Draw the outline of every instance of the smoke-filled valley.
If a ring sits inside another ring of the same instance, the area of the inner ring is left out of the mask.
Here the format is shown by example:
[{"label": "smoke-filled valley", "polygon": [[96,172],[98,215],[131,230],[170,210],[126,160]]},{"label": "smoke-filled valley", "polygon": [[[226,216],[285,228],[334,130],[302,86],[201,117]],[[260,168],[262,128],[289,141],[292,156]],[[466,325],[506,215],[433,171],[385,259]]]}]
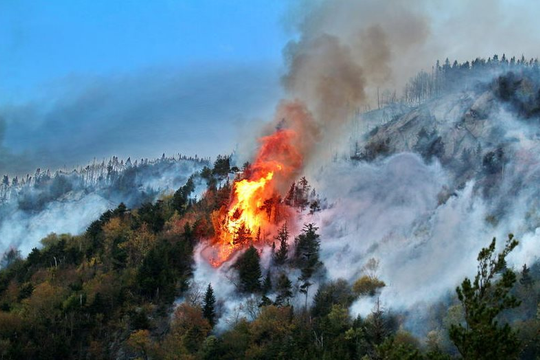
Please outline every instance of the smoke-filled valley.
[{"label": "smoke-filled valley", "polygon": [[[243,139],[234,150],[211,159],[178,155],[149,160],[113,157],[77,168],[41,170],[27,176],[4,175],[0,188],[0,355],[7,359],[445,359],[537,359],[540,355],[540,130],[540,62],[535,58],[502,54],[483,57],[487,44],[479,44],[472,59],[446,60],[446,54],[455,55],[457,35],[441,41],[441,30],[450,20],[470,18],[459,10],[465,4],[437,6],[424,1],[392,2],[338,0],[297,3],[284,22],[295,34],[284,47],[283,99],[276,104],[273,118],[238,131]],[[501,29],[493,29],[507,48],[532,49],[521,30],[504,26],[503,1],[476,17],[479,24],[501,19]],[[476,34],[477,27],[464,24],[460,32]]]}]

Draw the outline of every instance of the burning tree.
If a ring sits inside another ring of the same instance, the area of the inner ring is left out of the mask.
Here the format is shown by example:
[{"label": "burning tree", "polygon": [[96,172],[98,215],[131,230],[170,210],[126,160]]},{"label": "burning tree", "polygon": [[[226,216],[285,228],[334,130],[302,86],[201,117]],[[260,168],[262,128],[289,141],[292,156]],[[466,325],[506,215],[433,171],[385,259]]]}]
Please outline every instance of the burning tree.
[{"label": "burning tree", "polygon": [[[273,133],[259,139],[260,146],[254,161],[248,165],[244,166],[244,171],[238,173],[232,187],[229,203],[223,206],[212,214],[212,220],[215,232],[214,245],[214,254],[209,261],[216,267],[229,259],[236,250],[255,244],[264,242],[268,233],[275,232],[278,225],[294,216],[294,212],[282,198],[288,187],[298,176],[303,166],[304,154],[310,149],[309,145],[312,141],[312,130],[305,130],[313,121],[310,114],[301,103],[293,102],[282,105],[282,110],[288,118],[280,120]],[[299,190],[306,194],[310,191],[306,181],[303,177],[299,184]]]}]

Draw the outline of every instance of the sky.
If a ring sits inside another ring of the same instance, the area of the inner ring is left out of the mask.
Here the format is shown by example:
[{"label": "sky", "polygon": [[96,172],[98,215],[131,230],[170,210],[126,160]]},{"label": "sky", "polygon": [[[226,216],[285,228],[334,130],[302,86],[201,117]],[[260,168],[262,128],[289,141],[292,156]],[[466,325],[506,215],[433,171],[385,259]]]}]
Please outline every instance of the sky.
[{"label": "sky", "polygon": [[253,0],[222,1],[218,0],[89,1],[67,0],[1,0],[0,5],[0,134],[0,173],[22,173],[40,167],[70,166],[112,155],[139,157],[159,156],[162,152],[209,156],[233,150],[238,139],[238,127],[268,117],[280,95],[279,79],[282,68],[282,50],[289,37],[282,24],[287,1]]},{"label": "sky", "polygon": [[[384,2],[368,0],[93,0],[0,0],[0,174],[21,175],[34,172],[36,168],[68,168],[115,155],[124,158],[149,158],[178,153],[210,157],[231,152],[251,139],[253,148],[255,131],[263,121],[270,121],[280,98],[286,96],[281,80],[287,71],[285,57],[301,47],[287,46],[292,39],[301,44],[304,37],[323,32],[338,36],[340,41],[351,40],[350,50],[359,52],[363,74],[369,77],[371,66],[382,65],[379,61],[369,65],[361,62],[372,53],[355,42],[356,30],[376,24],[383,28],[389,40],[385,64],[389,70],[391,89],[399,92],[408,79],[422,69],[429,71],[436,60],[448,58],[462,61],[504,53],[517,56],[538,57],[540,37],[537,27],[540,8],[535,0],[479,0]],[[425,25],[418,39],[410,43],[406,39],[408,18],[405,14]],[[367,93],[373,95],[380,84],[368,84]]]}]

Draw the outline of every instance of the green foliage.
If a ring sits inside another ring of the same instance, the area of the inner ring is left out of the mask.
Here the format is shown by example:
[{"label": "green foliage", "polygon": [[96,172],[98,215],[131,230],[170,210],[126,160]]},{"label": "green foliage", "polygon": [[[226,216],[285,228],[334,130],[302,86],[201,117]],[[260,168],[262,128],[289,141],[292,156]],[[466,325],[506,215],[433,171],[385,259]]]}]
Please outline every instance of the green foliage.
[{"label": "green foliage", "polygon": [[390,337],[384,341],[381,345],[376,346],[376,355],[373,357],[377,359],[398,360],[421,360],[425,358],[420,352],[417,346],[412,345],[412,344],[396,342],[394,338]]},{"label": "green foliage", "polygon": [[163,211],[163,206],[162,201],[158,200],[155,204],[149,203],[144,203],[138,210],[138,220],[139,224],[146,223],[154,233],[160,232],[163,229],[165,222],[162,211]]},{"label": "green foliage", "polygon": [[519,279],[520,284],[529,289],[534,285],[534,280],[530,274],[530,269],[526,266],[528,265],[524,264],[523,267],[520,280]]},{"label": "green foliage", "polygon": [[289,304],[289,299],[293,296],[292,289],[292,284],[291,282],[285,273],[281,273],[276,283],[276,292],[277,294],[275,304],[276,306],[280,306],[284,304]]},{"label": "green foliage", "polygon": [[377,292],[377,291],[385,286],[384,282],[376,278],[368,276],[363,276],[357,280],[353,285],[352,289],[356,296],[374,296]]},{"label": "green foliage", "polygon": [[272,291],[273,287],[271,275],[271,273],[269,270],[262,284],[262,291],[263,295],[266,295]]},{"label": "green foliage", "polygon": [[209,324],[213,327],[215,324],[216,313],[215,310],[215,305],[216,301],[213,289],[210,284],[209,284],[206,291],[203,306],[203,316],[208,320]]},{"label": "green foliage", "polygon": [[[365,274],[352,285],[341,279],[333,281],[324,278],[319,254],[320,240],[315,225],[307,223],[290,250],[287,242],[289,234],[285,224],[279,231],[273,260],[278,276],[273,277],[269,270],[261,285],[261,266],[258,252],[252,245],[239,257],[234,267],[238,273],[240,292],[256,293],[237,318],[223,317],[228,329],[211,334],[219,308],[211,285],[199,293],[196,301],[187,300],[174,308],[173,301],[181,297],[188,286],[193,264],[193,250],[200,238],[209,237],[213,232],[210,213],[226,204],[230,193],[230,183],[216,190],[217,183],[231,172],[229,157],[219,157],[213,169],[205,168],[199,176],[208,181],[209,191],[198,203],[190,199],[196,178],[192,178],[174,194],[130,211],[122,203],[118,208],[106,212],[80,236],[50,234],[24,261],[15,251],[5,254],[0,275],[0,357],[7,359],[95,359],[116,358],[173,359],[322,359],[429,359],[448,360],[448,346],[432,346],[422,349],[416,339],[398,327],[398,317],[382,309],[379,302],[369,317],[352,319],[349,309],[357,296],[374,296],[385,284],[376,277],[377,260],[371,258],[363,269]],[[513,322],[526,346],[522,356],[530,359],[538,355],[538,332],[540,321],[530,318],[537,310],[537,269],[524,267],[520,279],[521,286],[512,288],[517,278],[506,268],[504,258],[516,245],[512,237],[501,256],[494,255],[494,243],[480,254],[478,275],[473,282],[466,279],[458,290],[458,297],[466,314],[464,323],[452,326],[451,335],[465,358],[501,358],[516,358],[518,344],[514,330],[497,324],[509,318],[508,311],[518,303],[513,296],[529,297],[527,314],[517,314],[526,320]],[[291,188],[290,205],[306,207],[310,187],[303,179]],[[306,306],[295,310],[290,304],[296,284],[306,296]],[[308,291],[315,278],[320,285],[309,308]],[[253,233],[245,231],[237,236],[243,245],[250,245]],[[296,267],[300,275],[299,282],[290,280],[289,267]],[[248,176],[252,166],[246,164],[243,176]],[[249,311],[251,322],[241,317]],[[275,292],[275,304],[267,296]],[[62,179],[55,185],[62,191]],[[446,313],[446,307],[441,304],[440,312]]]},{"label": "green foliage", "polygon": [[499,254],[495,254],[496,239],[494,238],[488,248],[483,248],[478,255],[478,271],[472,283],[467,277],[456,290],[459,299],[464,307],[466,326],[453,324],[450,329],[450,337],[463,357],[467,359],[508,359],[517,358],[520,348],[520,344],[516,334],[507,323],[499,327],[497,317],[502,311],[517,307],[521,303],[510,293],[516,281],[516,274],[511,270],[506,268],[506,256],[518,245],[518,241],[510,234],[503,250]]},{"label": "green foliage", "polygon": [[312,284],[310,281],[315,272],[322,268],[322,263],[319,259],[319,255],[320,243],[319,236],[317,233],[318,228],[312,223],[305,225],[302,232],[295,240],[295,250],[294,257],[296,266],[301,270],[301,275],[299,279],[301,283],[300,288],[300,292],[304,293],[306,297],[306,308],[309,288]]},{"label": "green foliage", "polygon": [[315,295],[313,300],[312,315],[315,317],[323,317],[329,314],[333,306],[338,305],[344,308],[349,308],[354,300],[354,296],[348,283],[342,279],[337,280],[325,283],[320,286]]},{"label": "green foliage", "polygon": [[185,214],[188,208],[189,204],[189,197],[195,189],[194,178],[192,175],[188,180],[185,185],[181,187],[174,193],[172,201],[172,205],[173,209],[177,211],[181,215]]},{"label": "green foliage", "polygon": [[213,166],[212,174],[220,178],[224,178],[225,177],[231,172],[230,163],[230,156],[226,156],[218,155],[214,163],[214,168]]},{"label": "green foliage", "polygon": [[261,277],[262,277],[260,265],[260,259],[258,251],[251,245],[238,259],[234,265],[238,272],[239,278],[239,290],[248,293],[254,293],[261,290]]},{"label": "green foliage", "polygon": [[21,258],[20,251],[15,249],[11,248],[3,254],[2,258],[0,261],[0,269],[6,268],[21,260]]},{"label": "green foliage", "polygon": [[395,319],[381,307],[379,298],[377,299],[376,306],[366,320],[364,324],[365,338],[370,352],[375,352],[377,347],[384,343],[385,340],[395,332]]},{"label": "green foliage", "polygon": [[288,243],[289,234],[286,222],[278,231],[278,233],[275,239],[279,243],[279,247],[273,258],[275,264],[279,266],[285,264],[288,258]]},{"label": "green foliage", "polygon": [[192,248],[185,242],[179,242],[172,244],[163,240],[158,243],[157,246],[151,249],[143,260],[137,272],[137,281],[141,294],[151,299],[153,298],[158,299],[162,297],[167,300],[172,300],[177,291],[178,282],[185,281],[187,276],[191,274],[191,256]]}]

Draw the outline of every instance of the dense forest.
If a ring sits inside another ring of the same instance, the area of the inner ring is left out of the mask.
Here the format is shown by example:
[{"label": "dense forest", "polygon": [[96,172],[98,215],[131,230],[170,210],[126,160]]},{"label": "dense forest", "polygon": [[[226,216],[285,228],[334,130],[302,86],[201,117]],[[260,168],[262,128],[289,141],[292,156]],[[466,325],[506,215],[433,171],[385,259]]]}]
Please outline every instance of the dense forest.
[{"label": "dense forest", "polygon": [[[259,250],[245,242],[245,250],[232,265],[239,279],[236,284],[239,298],[246,299],[242,312],[233,317],[224,318],[222,303],[235,300],[216,297],[212,284],[195,284],[192,280],[194,250],[200,239],[210,238],[213,232],[211,214],[228,201],[230,191],[229,174],[243,172],[230,166],[228,157],[218,157],[213,169],[207,167],[194,175],[173,194],[131,210],[122,205],[105,213],[88,227],[86,233],[76,236],[51,234],[23,260],[15,249],[3,255],[0,276],[0,352],[3,359],[136,359],[449,359],[462,356],[467,359],[486,359],[535,358],[539,353],[540,310],[536,301],[540,293],[538,265],[516,271],[507,267],[505,259],[519,242],[510,235],[498,253],[495,238],[478,255],[478,272],[463,280],[447,308],[442,305],[433,307],[443,327],[438,331],[431,331],[426,338],[417,338],[402,327],[403,314],[378,304],[367,317],[352,317],[349,308],[353,301],[361,297],[377,297],[385,282],[377,277],[378,260],[372,259],[364,265],[364,275],[351,284],[344,280],[325,280],[324,265],[319,256],[320,237],[316,226],[308,222],[292,243],[286,224],[272,241],[272,259],[268,268],[261,266]],[[294,186],[287,204],[299,211],[317,211],[316,200],[309,200],[300,183]],[[208,187],[203,197],[196,201],[192,197],[195,179],[205,180]],[[322,283],[313,295],[309,291],[314,279]]]},{"label": "dense forest", "polygon": [[[380,276],[380,258],[359,258],[355,264],[360,274],[353,280],[329,276],[327,259],[320,253],[326,224],[313,221],[313,216],[331,207],[304,176],[292,184],[283,197],[270,198],[260,207],[276,220],[275,204],[296,214],[303,222],[299,228],[282,221],[275,235],[263,234],[240,227],[232,238],[239,250],[223,267],[229,267],[228,279],[235,291],[224,298],[214,277],[194,279],[201,253],[219,231],[218,215],[229,208],[233,182],[247,178],[252,170],[249,162],[239,168],[230,156],[218,156],[213,165],[207,159],[163,157],[153,162],[122,162],[116,158],[69,173],[38,172],[23,179],[5,177],[0,187],[1,201],[6,203],[29,204],[29,212],[69,195],[74,188],[83,191],[87,187],[125,201],[101,214],[82,234],[49,234],[26,257],[15,247],[5,253],[0,262],[0,353],[1,359],[453,359],[537,359],[540,355],[540,264],[506,262],[518,250],[520,235],[475,240],[484,245],[476,259],[476,271],[458,281],[452,293],[436,301],[427,298],[421,313],[385,304],[383,293],[394,280]],[[348,173],[361,163],[374,164],[394,154],[414,152],[425,167],[436,162],[455,177],[436,195],[438,208],[450,203],[473,180],[478,197],[494,204],[481,223],[490,229],[509,218],[513,211],[507,199],[532,198],[522,190],[537,180],[534,165],[528,165],[530,147],[516,148],[518,141],[499,135],[506,131],[507,117],[497,117],[498,106],[512,109],[525,127],[535,127],[540,90],[538,62],[494,57],[485,61],[436,65],[431,75],[423,72],[410,81],[401,99],[385,92],[378,106],[391,106],[400,101],[404,112],[370,130],[348,163]],[[163,170],[183,172],[170,183],[182,184],[171,193],[147,190],[142,179],[155,181]],[[537,204],[533,201],[525,216],[530,229],[517,229],[524,233],[535,229]],[[374,306],[363,316],[353,309],[353,304],[367,298]],[[471,93],[437,102],[445,94],[463,90],[464,78]],[[456,108],[455,119],[436,107],[441,103]],[[463,274],[458,263],[451,265],[456,274]],[[399,206],[406,200],[400,193]],[[441,112],[448,118],[435,118]],[[41,194],[54,194],[50,199]]]}]

